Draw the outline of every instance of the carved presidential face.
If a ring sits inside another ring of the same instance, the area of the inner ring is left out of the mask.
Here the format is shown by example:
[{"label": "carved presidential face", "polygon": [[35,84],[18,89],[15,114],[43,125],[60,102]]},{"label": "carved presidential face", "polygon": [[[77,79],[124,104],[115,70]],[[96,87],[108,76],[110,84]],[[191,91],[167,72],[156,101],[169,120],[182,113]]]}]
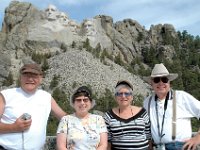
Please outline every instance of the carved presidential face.
[{"label": "carved presidential face", "polygon": [[71,20],[69,22],[69,26],[71,30],[71,32],[75,33],[73,34],[78,34],[77,31],[78,33],[79,26],[75,21]]},{"label": "carved presidential face", "polygon": [[63,12],[59,12],[61,13],[58,15],[59,22],[63,25],[68,25],[69,23],[69,19],[67,15]]},{"label": "carved presidential face", "polygon": [[85,35],[90,36],[92,36],[96,34],[96,31],[94,22],[91,20],[85,20],[83,23],[83,30],[85,34]]},{"label": "carved presidential face", "polygon": [[50,4],[46,10],[45,10],[47,18],[53,20],[55,20],[57,18],[57,14],[58,12],[56,6]]}]

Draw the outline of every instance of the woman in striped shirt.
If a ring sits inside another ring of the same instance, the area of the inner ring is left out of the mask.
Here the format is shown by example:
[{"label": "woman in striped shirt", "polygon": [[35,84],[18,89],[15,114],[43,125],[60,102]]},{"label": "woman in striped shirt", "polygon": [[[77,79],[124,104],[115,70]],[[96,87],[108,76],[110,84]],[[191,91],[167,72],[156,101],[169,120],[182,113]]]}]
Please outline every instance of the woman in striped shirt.
[{"label": "woman in striped shirt", "polygon": [[149,118],[145,109],[143,108],[131,105],[133,100],[133,87],[128,81],[122,80],[117,83],[115,91],[115,98],[118,105],[118,106],[106,112],[104,118],[107,126],[108,132],[108,140],[109,144],[108,146],[108,150],[147,150],[151,149],[151,145],[149,141],[151,140],[150,125],[150,123]]}]

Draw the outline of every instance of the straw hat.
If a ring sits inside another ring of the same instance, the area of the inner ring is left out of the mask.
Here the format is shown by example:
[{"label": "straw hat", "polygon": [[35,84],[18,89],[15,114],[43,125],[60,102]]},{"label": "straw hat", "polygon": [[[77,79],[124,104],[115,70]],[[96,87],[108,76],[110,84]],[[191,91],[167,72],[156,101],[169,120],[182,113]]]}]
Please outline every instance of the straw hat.
[{"label": "straw hat", "polygon": [[176,73],[169,73],[169,72],[165,66],[161,63],[159,64],[155,64],[155,65],[152,71],[151,76],[143,77],[143,80],[149,83],[150,83],[152,78],[159,77],[166,77],[170,80],[168,81],[172,81],[178,77],[178,74]]}]

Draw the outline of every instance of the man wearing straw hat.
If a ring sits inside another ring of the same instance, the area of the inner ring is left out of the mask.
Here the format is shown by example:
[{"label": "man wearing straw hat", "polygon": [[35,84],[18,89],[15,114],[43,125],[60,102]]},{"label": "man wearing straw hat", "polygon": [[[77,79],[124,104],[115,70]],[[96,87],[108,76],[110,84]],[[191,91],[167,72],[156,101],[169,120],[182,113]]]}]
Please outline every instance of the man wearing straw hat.
[{"label": "man wearing straw hat", "polygon": [[187,92],[178,90],[173,90],[170,86],[170,81],[172,81],[178,77],[178,74],[174,73],[169,73],[166,67],[162,64],[155,64],[155,65],[150,76],[142,78],[151,85],[153,90],[153,94],[147,97],[144,102],[144,106],[149,114],[151,123],[151,129],[153,141],[155,144],[155,148],[161,150],[165,149],[168,150],[179,150],[183,149],[192,150],[196,149],[196,147],[200,142],[200,135],[198,134],[193,138],[191,138],[192,133],[191,124],[191,118],[193,117],[200,118],[200,101],[199,101]]}]

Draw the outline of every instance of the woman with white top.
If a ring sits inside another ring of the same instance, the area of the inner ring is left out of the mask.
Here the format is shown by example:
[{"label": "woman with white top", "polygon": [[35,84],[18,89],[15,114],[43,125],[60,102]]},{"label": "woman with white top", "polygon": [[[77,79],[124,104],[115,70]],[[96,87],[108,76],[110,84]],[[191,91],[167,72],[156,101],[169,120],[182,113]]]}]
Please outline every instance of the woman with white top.
[{"label": "woman with white top", "polygon": [[107,148],[107,131],[105,123],[103,117],[101,116],[89,113],[89,110],[94,106],[95,102],[92,98],[91,93],[91,92],[86,86],[82,86],[76,90],[71,99],[71,106],[75,109],[75,113],[63,117],[60,122],[57,131],[57,149],[60,150],[106,150]]}]

